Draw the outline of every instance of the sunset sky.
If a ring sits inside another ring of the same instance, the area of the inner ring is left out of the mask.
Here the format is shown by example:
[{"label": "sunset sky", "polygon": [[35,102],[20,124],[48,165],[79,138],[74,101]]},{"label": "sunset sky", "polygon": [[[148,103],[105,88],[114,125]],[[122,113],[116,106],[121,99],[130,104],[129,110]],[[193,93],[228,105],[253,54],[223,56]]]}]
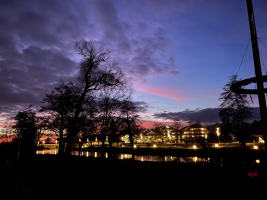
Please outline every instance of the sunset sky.
[{"label": "sunset sky", "polygon": [[[37,108],[41,101],[58,83],[60,79],[67,79],[76,75],[81,59],[74,48],[74,43],[82,39],[95,41],[96,46],[102,45],[112,52],[111,56],[117,61],[126,74],[134,79],[133,84],[135,91],[133,99],[138,107],[145,127],[150,127],[154,121],[169,122],[177,115],[181,120],[186,121],[190,118],[199,118],[203,121],[212,122],[219,122],[218,111],[220,93],[232,74],[237,73],[250,37],[246,0],[185,0],[44,0],[0,0],[0,106],[2,108],[1,121],[8,117],[14,117],[18,111],[30,105]],[[253,6],[258,36],[267,48],[267,0],[253,0]],[[251,44],[250,42],[238,75],[243,79],[255,76]],[[267,49],[259,42],[259,48],[264,64],[267,69]],[[255,95],[251,106],[257,107],[259,103]],[[258,110],[254,110],[254,119],[259,119]],[[262,63],[262,72],[266,75],[266,71]]]}]

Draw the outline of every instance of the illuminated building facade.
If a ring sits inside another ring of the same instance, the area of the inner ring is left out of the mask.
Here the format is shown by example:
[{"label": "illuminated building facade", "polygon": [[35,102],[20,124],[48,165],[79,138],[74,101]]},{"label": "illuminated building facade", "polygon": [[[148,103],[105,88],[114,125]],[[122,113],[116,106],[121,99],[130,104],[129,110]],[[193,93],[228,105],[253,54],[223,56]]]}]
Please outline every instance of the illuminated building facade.
[{"label": "illuminated building facade", "polygon": [[202,138],[206,140],[207,140],[209,131],[204,127],[199,124],[195,124],[190,126],[185,127],[180,130],[181,141],[187,142],[191,142],[196,141],[199,139],[197,138]]}]

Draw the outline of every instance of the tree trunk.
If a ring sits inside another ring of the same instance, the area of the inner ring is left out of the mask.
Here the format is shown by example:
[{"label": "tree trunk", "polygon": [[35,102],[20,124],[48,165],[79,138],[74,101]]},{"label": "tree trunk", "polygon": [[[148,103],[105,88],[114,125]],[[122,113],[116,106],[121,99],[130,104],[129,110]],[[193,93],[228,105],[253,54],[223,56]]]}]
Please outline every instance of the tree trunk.
[{"label": "tree trunk", "polygon": [[86,83],[86,86],[82,94],[81,95],[77,104],[75,113],[72,123],[71,121],[71,125],[70,129],[72,129],[68,132],[67,141],[67,146],[65,152],[66,155],[71,155],[71,150],[74,138],[74,136],[79,132],[76,130],[76,126],[78,121],[79,114],[80,114],[84,99],[86,95],[88,87]]},{"label": "tree trunk", "polygon": [[79,155],[80,157],[81,147],[81,143],[82,142],[78,141],[79,145]]},{"label": "tree trunk", "polygon": [[72,131],[68,133],[67,140],[67,144],[65,152],[65,154],[69,156],[70,154],[71,156],[71,150],[74,138],[74,134]]},{"label": "tree trunk", "polygon": [[243,148],[245,151],[246,147],[246,144],[244,131],[244,127],[242,115],[241,115],[239,103],[237,99],[237,95],[235,95],[236,97],[236,101],[238,106],[238,110],[241,122],[241,135]]}]

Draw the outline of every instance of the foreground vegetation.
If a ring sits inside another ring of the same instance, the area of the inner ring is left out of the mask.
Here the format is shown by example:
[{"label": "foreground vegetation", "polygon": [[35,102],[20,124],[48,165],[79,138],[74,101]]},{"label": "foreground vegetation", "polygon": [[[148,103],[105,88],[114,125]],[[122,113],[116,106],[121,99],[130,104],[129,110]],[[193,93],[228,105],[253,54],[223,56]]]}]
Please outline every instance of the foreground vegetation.
[{"label": "foreground vegetation", "polygon": [[[19,165],[18,174],[19,182],[24,185],[21,195],[27,198],[42,200],[45,199],[55,199],[72,198],[76,199],[83,198],[95,198],[97,197],[115,199],[136,198],[140,199],[149,198],[177,198],[185,195],[189,198],[205,197],[214,199],[214,196],[226,197],[231,199],[244,197],[249,198],[262,198],[267,197],[265,193],[266,181],[266,171],[258,168],[230,167],[200,166],[181,163],[164,163],[142,162],[127,160],[118,160],[95,158],[73,157],[60,157],[56,155],[36,155],[32,160],[25,160]],[[248,177],[248,172],[258,172],[258,177]]]}]

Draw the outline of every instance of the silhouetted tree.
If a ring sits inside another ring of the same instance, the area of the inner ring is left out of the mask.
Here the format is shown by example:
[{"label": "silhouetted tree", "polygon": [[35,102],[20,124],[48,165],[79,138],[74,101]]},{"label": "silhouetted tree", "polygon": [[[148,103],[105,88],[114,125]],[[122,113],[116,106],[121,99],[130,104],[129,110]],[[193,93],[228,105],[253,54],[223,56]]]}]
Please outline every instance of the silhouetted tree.
[{"label": "silhouetted tree", "polygon": [[98,50],[95,46],[93,41],[87,41],[83,40],[76,43],[75,47],[78,52],[78,54],[82,56],[83,60],[80,65],[80,69],[78,78],[74,82],[76,87],[79,93],[77,102],[75,108],[73,121],[72,119],[70,129],[68,132],[67,142],[66,153],[70,155],[72,145],[74,137],[78,132],[77,126],[80,113],[81,113],[84,105],[91,101],[92,97],[92,92],[101,90],[105,88],[115,88],[122,85],[126,83],[124,76],[120,67],[118,67],[116,62],[111,62],[110,52],[101,47]]},{"label": "silhouetted tree", "polygon": [[194,118],[190,118],[189,122],[188,122],[190,126],[196,124],[201,124],[201,119],[200,118],[196,119]]},{"label": "silhouetted tree", "polygon": [[14,126],[13,124],[13,128],[18,130],[18,133],[22,135],[23,137],[21,144],[21,155],[28,156],[35,154],[35,142],[34,142],[36,135],[37,128],[36,125],[35,116],[37,111],[31,108],[31,106],[22,111],[21,112],[20,110],[14,118],[16,122]]},{"label": "silhouetted tree", "polygon": [[[132,93],[131,87],[127,87],[127,84],[125,84],[120,87],[114,88],[108,88],[101,92],[97,101],[98,117],[100,123],[101,129],[101,136],[105,142],[106,136],[110,135],[111,131],[113,131],[113,135],[116,129],[115,126],[115,121],[119,120],[124,114],[127,110],[125,110],[129,107],[125,107],[125,102],[130,100]],[[104,148],[104,143],[102,143],[102,147]],[[114,127],[111,127],[111,121],[112,122],[112,126]]]},{"label": "silhouetted tree", "polygon": [[177,117],[176,116],[173,120],[173,128],[176,128],[174,129],[179,130],[182,126],[181,120]]},{"label": "silhouetted tree", "polygon": [[51,120],[49,116],[42,115],[38,115],[38,113],[36,113],[35,117],[36,133],[35,145],[37,145],[37,144],[40,139],[50,127]]},{"label": "silhouetted tree", "polygon": [[226,108],[220,112],[220,116],[222,121],[221,128],[222,129],[221,132],[223,137],[228,140],[230,139],[229,133],[232,133],[232,125],[230,121],[230,117],[226,112],[229,110]]},{"label": "silhouetted tree", "polygon": [[243,147],[245,150],[246,146],[246,137],[247,133],[245,133],[244,124],[247,120],[251,118],[252,116],[251,108],[249,106],[249,102],[247,99],[247,95],[245,94],[237,94],[231,91],[230,88],[232,84],[238,81],[237,77],[238,76],[234,74],[234,75],[229,77],[229,82],[227,82],[223,89],[223,91],[220,95],[220,96],[219,100],[223,102],[219,105],[220,109],[221,107],[219,115],[222,121],[227,121],[227,117],[230,121],[232,125],[232,131],[239,135],[243,144]]},{"label": "silhouetted tree", "polygon": [[132,101],[128,99],[123,101],[123,104],[121,108],[121,112],[124,117],[123,116],[123,120],[125,123],[125,127],[128,133],[131,145],[133,148],[134,139],[134,135],[138,130],[138,129],[140,122],[139,115],[136,114],[136,108],[133,101]]},{"label": "silhouetted tree", "polygon": [[65,83],[61,81],[59,86],[52,90],[51,94],[46,94],[46,96],[41,103],[45,103],[48,105],[42,106],[41,107],[41,111],[45,111],[50,112],[50,114],[53,119],[53,120],[50,125],[52,125],[50,127],[54,129],[54,131],[58,130],[59,132],[59,149],[58,154],[62,154],[64,151],[64,146],[63,133],[66,128],[68,121],[69,117],[72,116],[79,97],[78,96],[77,91],[75,87],[72,82]]}]

